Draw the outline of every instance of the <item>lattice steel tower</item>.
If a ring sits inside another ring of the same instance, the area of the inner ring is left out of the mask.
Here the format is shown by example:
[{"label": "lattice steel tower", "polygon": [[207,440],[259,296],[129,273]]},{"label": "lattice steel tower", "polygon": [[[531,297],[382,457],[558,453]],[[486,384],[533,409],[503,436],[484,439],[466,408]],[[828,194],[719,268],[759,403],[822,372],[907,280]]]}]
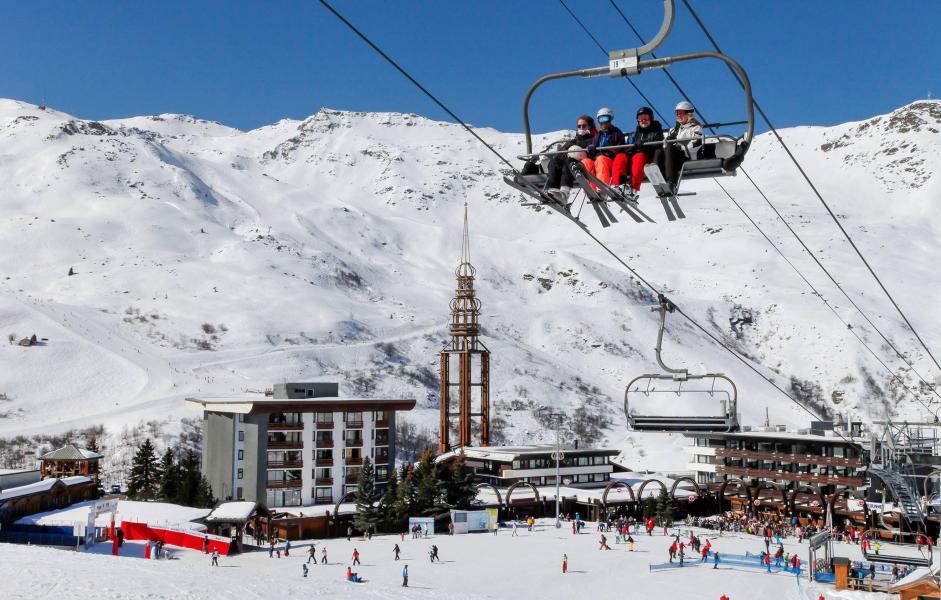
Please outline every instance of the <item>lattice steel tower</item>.
[{"label": "lattice steel tower", "polygon": [[[453,401],[451,388],[457,388],[458,435],[458,446],[470,446],[472,438],[472,417],[479,417],[480,446],[489,446],[489,351],[479,339],[480,301],[475,297],[474,282],[476,270],[470,263],[467,205],[465,201],[464,210],[464,223],[461,262],[455,271],[457,282],[456,294],[450,303],[451,314],[450,339],[440,353],[440,416],[439,451],[443,453],[451,449],[450,438],[451,408]],[[452,361],[457,363],[457,381],[453,380],[451,369]],[[476,397],[479,412],[472,412]]]}]

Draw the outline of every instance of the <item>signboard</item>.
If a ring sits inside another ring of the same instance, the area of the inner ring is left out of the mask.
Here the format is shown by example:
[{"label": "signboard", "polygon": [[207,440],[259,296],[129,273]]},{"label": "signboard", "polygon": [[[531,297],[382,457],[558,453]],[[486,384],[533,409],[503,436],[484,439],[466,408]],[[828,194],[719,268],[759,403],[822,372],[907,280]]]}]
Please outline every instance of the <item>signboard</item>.
[{"label": "signboard", "polygon": [[865,505],[865,500],[855,499],[850,498],[852,499],[847,499],[847,510],[853,512],[863,512]]},{"label": "signboard", "polygon": [[475,532],[487,531],[491,529],[491,513],[487,510],[470,511],[460,510],[451,510],[451,517],[455,534],[463,534],[471,532]]},{"label": "signboard", "polygon": [[416,525],[421,527],[423,536],[434,535],[435,531],[434,519],[429,517],[409,517],[408,524],[409,530]]},{"label": "signboard", "polygon": [[489,508],[485,510],[489,513],[490,518],[489,523],[489,528],[494,531],[498,526],[498,508]]},{"label": "signboard", "polygon": [[110,514],[112,522],[114,519],[114,514],[117,510],[118,504],[117,500],[111,499],[109,500],[99,500],[89,507],[88,515],[84,533],[86,550],[90,549],[96,543],[96,527],[95,525],[97,517],[102,514]]}]

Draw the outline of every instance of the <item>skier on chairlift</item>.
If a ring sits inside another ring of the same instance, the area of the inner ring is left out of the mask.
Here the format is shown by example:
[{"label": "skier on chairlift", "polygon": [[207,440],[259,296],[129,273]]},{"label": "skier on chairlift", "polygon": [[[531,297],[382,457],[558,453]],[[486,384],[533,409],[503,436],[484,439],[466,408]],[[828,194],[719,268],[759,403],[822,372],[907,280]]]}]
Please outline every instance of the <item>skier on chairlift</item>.
[{"label": "skier on chairlift", "polygon": [[672,143],[656,151],[655,159],[662,171],[665,179],[676,189],[681,167],[688,160],[696,158],[702,137],[702,128],[700,123],[694,118],[695,108],[689,101],[681,101],[675,106],[676,124],[666,133],[666,140],[691,140],[686,143]]},{"label": "skier on chairlift", "polygon": [[627,173],[628,158],[623,149],[611,150],[598,150],[598,148],[613,146],[621,146],[625,144],[625,137],[622,131],[613,125],[614,113],[612,109],[606,107],[599,109],[596,116],[599,128],[591,143],[586,149],[588,157],[594,160],[596,178],[606,185],[618,185],[622,176]]}]

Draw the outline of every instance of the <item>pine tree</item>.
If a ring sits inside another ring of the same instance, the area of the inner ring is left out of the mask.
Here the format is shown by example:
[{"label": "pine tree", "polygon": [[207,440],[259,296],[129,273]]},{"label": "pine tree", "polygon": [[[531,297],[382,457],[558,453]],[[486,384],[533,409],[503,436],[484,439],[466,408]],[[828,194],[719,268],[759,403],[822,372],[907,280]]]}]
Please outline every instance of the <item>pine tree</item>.
[{"label": "pine tree", "polygon": [[356,512],[353,523],[355,528],[364,533],[374,530],[378,526],[381,517],[379,509],[376,504],[381,496],[375,486],[374,471],[370,460],[367,456],[359,473],[356,497]]},{"label": "pine tree", "polygon": [[435,461],[434,456],[430,449],[426,449],[422,454],[414,473],[416,491],[414,509],[424,516],[436,516],[444,511],[440,477],[439,475],[440,467]]},{"label": "pine tree", "polygon": [[393,518],[395,522],[400,524],[406,521],[408,517],[412,514],[415,504],[414,468],[408,464],[403,464],[398,480],[398,486],[393,511]]},{"label": "pine tree", "polygon": [[100,451],[97,441],[97,437],[92,435],[87,442],[86,447],[87,450],[92,452],[99,453]]},{"label": "pine tree", "polygon": [[452,467],[443,473],[445,477],[445,502],[448,507],[464,510],[470,509],[477,494],[477,490],[474,486],[474,479],[472,471],[466,465],[464,455],[460,454]]},{"label": "pine tree", "polygon": [[202,477],[200,470],[199,459],[190,448],[179,462],[179,493],[177,497],[178,503],[188,506],[196,506],[198,501],[200,481]]},{"label": "pine tree", "polygon": [[173,451],[169,448],[167,448],[159,463],[160,476],[158,498],[163,501],[168,502],[175,503],[179,501],[180,485],[180,468],[176,463]]},{"label": "pine tree", "polygon": [[213,507],[217,504],[217,500],[214,498],[209,481],[205,476],[201,475],[200,474],[194,503],[195,506],[203,508],[209,508]]},{"label": "pine tree", "polygon": [[153,499],[159,483],[159,468],[154,447],[148,437],[139,448],[133,459],[131,472],[128,484],[128,495],[132,498],[146,500]]},{"label": "pine tree", "polygon": [[397,532],[399,529],[399,521],[396,517],[396,505],[398,494],[398,475],[396,470],[392,467],[380,504],[380,512],[384,530],[390,532]]},{"label": "pine tree", "polygon": [[667,527],[672,526],[673,520],[674,507],[671,499],[665,489],[662,488],[656,502],[656,515],[658,520],[662,526]]}]

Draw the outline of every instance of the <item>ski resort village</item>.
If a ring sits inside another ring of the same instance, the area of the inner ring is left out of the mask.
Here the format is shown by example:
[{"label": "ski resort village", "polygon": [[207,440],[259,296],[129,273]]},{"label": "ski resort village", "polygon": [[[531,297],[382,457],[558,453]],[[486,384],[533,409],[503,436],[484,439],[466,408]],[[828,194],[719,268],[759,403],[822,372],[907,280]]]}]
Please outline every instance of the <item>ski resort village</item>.
[{"label": "ski resort village", "polygon": [[[168,3],[6,6],[5,70],[0,70],[0,526],[0,598],[174,599],[251,598],[539,599],[878,600],[941,599],[941,224],[941,103],[926,90],[938,83],[937,5],[889,22],[897,3],[708,3],[690,0],[428,3],[321,0],[309,4]],[[886,57],[859,62],[875,37],[887,42]]]}]

